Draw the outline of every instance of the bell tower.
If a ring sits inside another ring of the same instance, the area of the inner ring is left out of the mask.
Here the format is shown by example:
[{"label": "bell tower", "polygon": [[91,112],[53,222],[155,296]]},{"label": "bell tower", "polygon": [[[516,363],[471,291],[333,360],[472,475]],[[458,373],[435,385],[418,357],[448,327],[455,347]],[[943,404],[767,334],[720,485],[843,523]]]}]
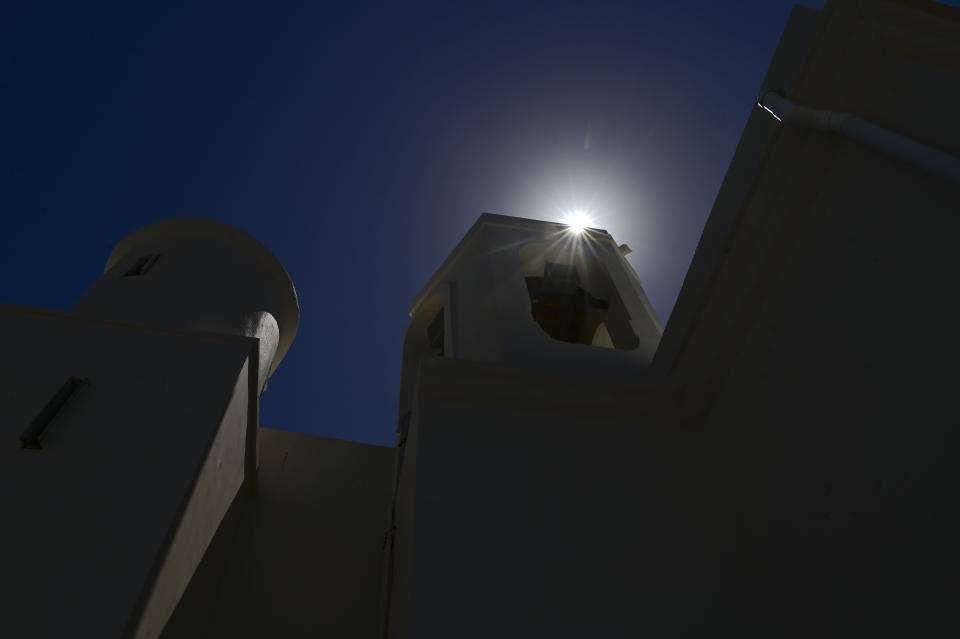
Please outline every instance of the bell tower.
[{"label": "bell tower", "polygon": [[635,272],[624,257],[629,251],[625,244],[619,247],[607,231],[590,228],[575,231],[563,224],[483,213],[415,299],[410,310],[411,321],[405,336],[401,390],[401,415],[408,410],[420,357],[433,356],[530,368],[545,367],[573,372],[640,373],[651,363],[663,330]]},{"label": "bell tower", "polygon": [[[663,330],[632,267],[624,260],[629,248],[617,245],[607,231],[484,213],[413,301],[404,344],[397,434],[396,485],[385,573],[385,630],[390,638],[426,636],[433,613],[423,606],[433,598],[422,594],[449,582],[446,570],[454,557],[481,557],[484,551],[512,547],[510,542],[492,543],[502,531],[483,529],[500,521],[532,520],[531,530],[548,530],[550,517],[538,518],[543,506],[524,503],[523,491],[555,476],[550,464],[564,457],[563,446],[577,447],[576,437],[591,432],[590,416],[605,399],[583,395],[589,390],[626,387],[648,371]],[[587,420],[583,427],[568,424],[576,413]],[[515,504],[518,512],[487,518],[483,513],[508,512]],[[468,552],[457,546],[469,536]]]}]

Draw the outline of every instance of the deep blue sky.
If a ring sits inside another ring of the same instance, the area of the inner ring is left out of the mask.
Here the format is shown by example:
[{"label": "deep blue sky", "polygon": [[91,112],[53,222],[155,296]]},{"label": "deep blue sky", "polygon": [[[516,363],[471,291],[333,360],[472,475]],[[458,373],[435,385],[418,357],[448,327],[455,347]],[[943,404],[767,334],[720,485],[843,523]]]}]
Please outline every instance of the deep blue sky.
[{"label": "deep blue sky", "polygon": [[[697,242],[793,2],[762,0],[735,2],[586,2],[410,4],[193,2],[177,7],[170,3],[27,2],[0,10],[0,206],[3,221],[0,302],[67,309],[99,275],[113,243],[136,228],[170,216],[203,216],[233,224],[253,234],[275,252],[295,281],[302,305],[301,331],[263,398],[263,425],[379,444],[393,444],[401,346],[409,302],[482,211],[556,220],[563,207],[590,205],[599,225],[635,249],[630,257],[663,321],[668,319]],[[583,149],[588,126],[592,132],[590,150]]]}]

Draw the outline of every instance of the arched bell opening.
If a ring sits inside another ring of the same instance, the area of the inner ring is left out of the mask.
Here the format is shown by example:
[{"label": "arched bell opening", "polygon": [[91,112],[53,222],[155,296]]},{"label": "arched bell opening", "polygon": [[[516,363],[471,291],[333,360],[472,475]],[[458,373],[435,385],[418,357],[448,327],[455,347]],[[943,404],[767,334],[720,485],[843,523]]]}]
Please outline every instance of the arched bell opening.
[{"label": "arched bell opening", "polygon": [[591,246],[589,237],[572,240],[559,239],[555,242],[544,242],[526,245],[520,249],[532,318],[546,334],[556,340],[598,347],[630,350],[636,348],[639,342],[630,325],[630,317],[620,295],[597,254],[599,247]]}]

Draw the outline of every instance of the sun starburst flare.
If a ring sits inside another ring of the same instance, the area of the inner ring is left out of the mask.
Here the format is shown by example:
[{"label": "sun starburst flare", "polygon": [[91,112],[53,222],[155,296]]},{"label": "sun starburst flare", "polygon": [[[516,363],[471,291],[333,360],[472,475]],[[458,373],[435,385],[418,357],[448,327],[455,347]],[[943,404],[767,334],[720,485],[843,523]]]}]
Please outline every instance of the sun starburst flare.
[{"label": "sun starburst flare", "polygon": [[582,233],[585,229],[593,225],[594,221],[587,211],[583,210],[574,210],[565,216],[560,222],[568,226],[568,230],[573,233],[578,234]]}]

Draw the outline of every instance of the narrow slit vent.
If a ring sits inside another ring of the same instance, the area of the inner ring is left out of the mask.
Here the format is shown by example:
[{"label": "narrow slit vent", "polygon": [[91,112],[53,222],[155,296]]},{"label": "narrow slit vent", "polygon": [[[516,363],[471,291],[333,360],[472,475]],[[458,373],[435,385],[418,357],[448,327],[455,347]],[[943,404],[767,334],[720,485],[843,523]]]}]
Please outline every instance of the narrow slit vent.
[{"label": "narrow slit vent", "polygon": [[70,377],[60,388],[28,426],[20,435],[21,447],[31,449],[42,449],[42,442],[46,435],[50,424],[80,385],[85,381],[80,377]]},{"label": "narrow slit vent", "polygon": [[158,253],[148,255],[140,256],[131,267],[131,268],[124,273],[124,277],[141,276],[145,274],[153,265],[159,256]]}]

